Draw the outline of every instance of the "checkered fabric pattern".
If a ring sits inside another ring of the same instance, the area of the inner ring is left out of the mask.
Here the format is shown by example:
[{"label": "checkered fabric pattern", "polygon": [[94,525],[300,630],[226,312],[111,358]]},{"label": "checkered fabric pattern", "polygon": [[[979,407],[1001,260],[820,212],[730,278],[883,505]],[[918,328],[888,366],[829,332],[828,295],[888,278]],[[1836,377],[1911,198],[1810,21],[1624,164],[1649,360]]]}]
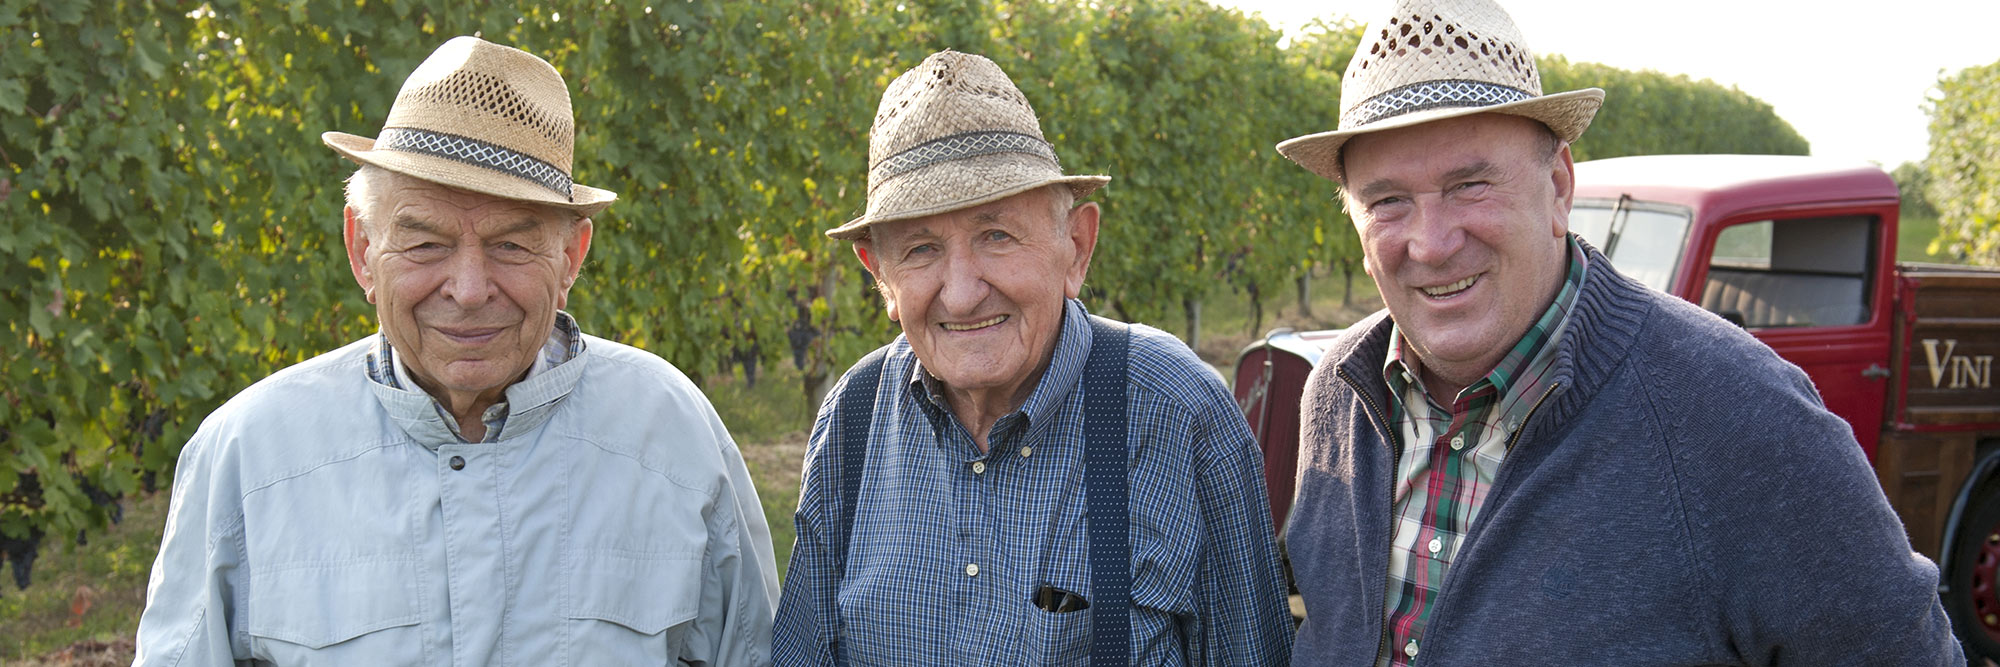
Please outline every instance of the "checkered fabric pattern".
[{"label": "checkered fabric pattern", "polygon": [[1013,132],[991,131],[958,134],[929,141],[888,157],[875,167],[878,179],[886,179],[933,164],[976,156],[1000,153],[1021,153],[1041,157],[1060,167],[1059,161],[1051,145],[1037,137]]},{"label": "checkered fabric pattern", "polygon": [[552,164],[507,148],[465,137],[410,128],[384,128],[376,141],[376,149],[401,151],[436,156],[490,169],[533,182],[567,198],[572,196],[573,184],[571,176]]},{"label": "checkered fabric pattern", "polygon": [[1521,101],[1534,97],[1529,92],[1512,87],[1488,82],[1468,80],[1438,80],[1415,83],[1384,92],[1361,102],[1348,109],[1341,118],[1341,127],[1357,127],[1400,115],[1436,108],[1482,107]]},{"label": "checkered fabric pattern", "polygon": [[[584,342],[582,332],[571,315],[558,310],[553,328],[541,351],[538,361],[529,368],[529,375],[564,363],[582,353]],[[415,391],[414,382],[408,378],[406,367],[400,364],[395,351],[385,333],[378,333],[373,348],[366,357],[365,369],[370,380],[391,388]],[[482,416],[486,431],[485,442],[497,442],[504,428],[509,412],[508,404],[504,399],[488,408]],[[433,405],[445,423],[455,434],[459,433],[456,419],[441,405],[433,401]]]},{"label": "checkered fabric pattern", "polygon": [[1548,371],[1554,366],[1558,345],[1586,271],[1584,256],[1573,235],[1569,241],[1569,261],[1565,280],[1554,302],[1493,370],[1455,397],[1449,409],[1437,404],[1416,379],[1420,374],[1420,360],[1410,357],[1399,330],[1394,331],[1383,372],[1392,398],[1393,417],[1406,448],[1397,464],[1393,509],[1396,519],[1385,602],[1387,643],[1377,665],[1391,667],[1409,665],[1419,653],[1430,612],[1434,609],[1448,571],[1469,532],[1507,454],[1511,438],[1551,386]]},{"label": "checkered fabric pattern", "polygon": [[[796,523],[797,538],[777,615],[774,655],[777,665],[832,665],[835,635],[852,665],[1083,665],[1088,659],[1092,609],[1055,613],[1035,607],[1035,593],[1046,585],[1087,597],[1090,591],[1084,499],[1083,369],[1092,334],[1082,305],[1069,301],[1052,362],[1022,408],[995,423],[983,454],[953,415],[903,337],[892,343],[882,370],[845,572],[835,570],[826,540],[840,510],[840,461],[826,453],[827,434],[838,432],[837,388],[819,414],[809,445]],[[1183,344],[1157,329],[1133,324],[1128,354],[1130,382],[1127,398],[1131,454],[1128,503],[1132,569],[1130,623],[1131,658],[1134,665],[1279,665],[1288,661],[1293,632],[1262,479],[1261,456],[1238,409],[1222,384]]]}]

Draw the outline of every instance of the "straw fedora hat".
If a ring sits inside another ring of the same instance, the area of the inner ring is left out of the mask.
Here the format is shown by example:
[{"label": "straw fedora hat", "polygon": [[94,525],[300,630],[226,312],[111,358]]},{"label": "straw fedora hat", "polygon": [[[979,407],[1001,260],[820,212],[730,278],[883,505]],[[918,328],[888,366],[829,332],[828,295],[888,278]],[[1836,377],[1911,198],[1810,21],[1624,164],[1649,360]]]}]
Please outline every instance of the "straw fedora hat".
[{"label": "straw fedora hat", "polygon": [[997,65],[985,57],[947,50],[933,54],[892,82],[886,89],[870,131],[868,188],[865,214],[825,233],[835,239],[853,240],[866,237],[870,224],[916,218],[974,206],[1053,184],[1067,184],[1079,199],[1111,180],[1105,175],[1063,175],[1054,147],[1045,140],[1036,115],[1022,93]]},{"label": "straw fedora hat", "polygon": [[1370,23],[1341,81],[1339,130],[1292,138],[1277,145],[1279,153],[1322,177],[1342,182],[1340,148],[1354,136],[1477,113],[1505,113],[1541,121],[1566,143],[1579,138],[1603,102],[1603,91],[1595,87],[1544,96],[1534,58],[1509,14],[1491,0],[1397,0],[1389,14]]},{"label": "straw fedora hat", "polygon": [[541,203],[576,211],[580,216],[593,216],[618,198],[615,193],[572,182],[574,129],[570,98],[564,81],[552,65],[529,53],[464,35],[446,42],[417,67],[401,87],[379,135],[373,139],[335,131],[322,133],[324,143],[349,159],[454,188],[510,199]]}]

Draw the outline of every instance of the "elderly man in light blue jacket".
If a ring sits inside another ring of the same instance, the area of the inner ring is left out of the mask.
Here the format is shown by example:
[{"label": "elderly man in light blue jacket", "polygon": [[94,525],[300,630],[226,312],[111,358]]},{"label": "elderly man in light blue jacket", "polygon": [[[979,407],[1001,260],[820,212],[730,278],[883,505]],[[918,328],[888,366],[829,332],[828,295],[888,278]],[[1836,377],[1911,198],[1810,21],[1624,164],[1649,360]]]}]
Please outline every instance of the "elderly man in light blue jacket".
[{"label": "elderly man in light blue jacket", "polygon": [[768,529],[740,454],[710,404],[678,370],[653,354],[585,334],[562,309],[590,244],[593,216],[617,195],[571,182],[573,120],[566,86],[552,65],[522,51],[463,36],[446,43],[409,77],[375,140],[329,131],[323,141],[362,166],[349,182],[344,234],[353,275],[377,309],[381,332],[282,371],[248,388],[211,415],[181,453],[162,549],[154,568],[138,638],[138,665],[730,665],[767,664],[777,583]]}]

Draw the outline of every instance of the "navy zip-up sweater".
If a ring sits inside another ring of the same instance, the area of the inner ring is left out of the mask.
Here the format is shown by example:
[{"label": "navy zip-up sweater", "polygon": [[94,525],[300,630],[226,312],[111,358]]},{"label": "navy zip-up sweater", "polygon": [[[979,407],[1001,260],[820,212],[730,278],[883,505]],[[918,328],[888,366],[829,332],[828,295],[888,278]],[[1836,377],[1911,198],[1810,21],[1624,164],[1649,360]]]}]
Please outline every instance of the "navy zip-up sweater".
[{"label": "navy zip-up sweater", "polygon": [[[1964,665],[1937,595],[1936,566],[1913,551],[1846,422],[1824,409],[1806,374],[1732,324],[1617,273],[1601,254],[1587,247],[1590,267],[1559,348],[1553,389],[1527,419],[1444,583],[1415,663],[1419,665]],[[1289,557],[1309,615],[1296,638],[1294,662],[1301,665],[1373,665],[1382,645],[1391,520],[1391,486],[1398,452],[1382,370],[1390,335],[1390,319],[1381,312],[1353,326],[1322,358],[1305,388],[1297,493],[1287,533]]]}]

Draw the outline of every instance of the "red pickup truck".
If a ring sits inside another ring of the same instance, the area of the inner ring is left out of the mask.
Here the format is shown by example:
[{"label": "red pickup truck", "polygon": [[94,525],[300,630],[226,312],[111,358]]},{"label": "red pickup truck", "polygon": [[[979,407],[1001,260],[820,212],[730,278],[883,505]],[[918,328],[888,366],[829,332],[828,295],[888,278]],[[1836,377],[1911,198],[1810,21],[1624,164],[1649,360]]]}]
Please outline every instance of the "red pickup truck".
[{"label": "red pickup truck", "polygon": [[[1940,564],[1940,593],[1969,654],[2000,659],[2000,442],[2000,390],[1994,384],[1993,359],[2000,354],[2000,270],[1896,263],[1899,196],[1895,183],[1878,167],[1803,157],[1690,155],[1616,158],[1576,164],[1577,196],[1570,228],[1605,253],[1619,270],[1649,286],[1695,303],[1744,328],[1810,375],[1828,408],[1848,421],[1917,550]],[[1272,510],[1281,528],[1290,510],[1296,467],[1300,395],[1307,374],[1337,332],[1296,332],[1280,329],[1240,353],[1234,379],[1236,397],[1264,449]]]}]

